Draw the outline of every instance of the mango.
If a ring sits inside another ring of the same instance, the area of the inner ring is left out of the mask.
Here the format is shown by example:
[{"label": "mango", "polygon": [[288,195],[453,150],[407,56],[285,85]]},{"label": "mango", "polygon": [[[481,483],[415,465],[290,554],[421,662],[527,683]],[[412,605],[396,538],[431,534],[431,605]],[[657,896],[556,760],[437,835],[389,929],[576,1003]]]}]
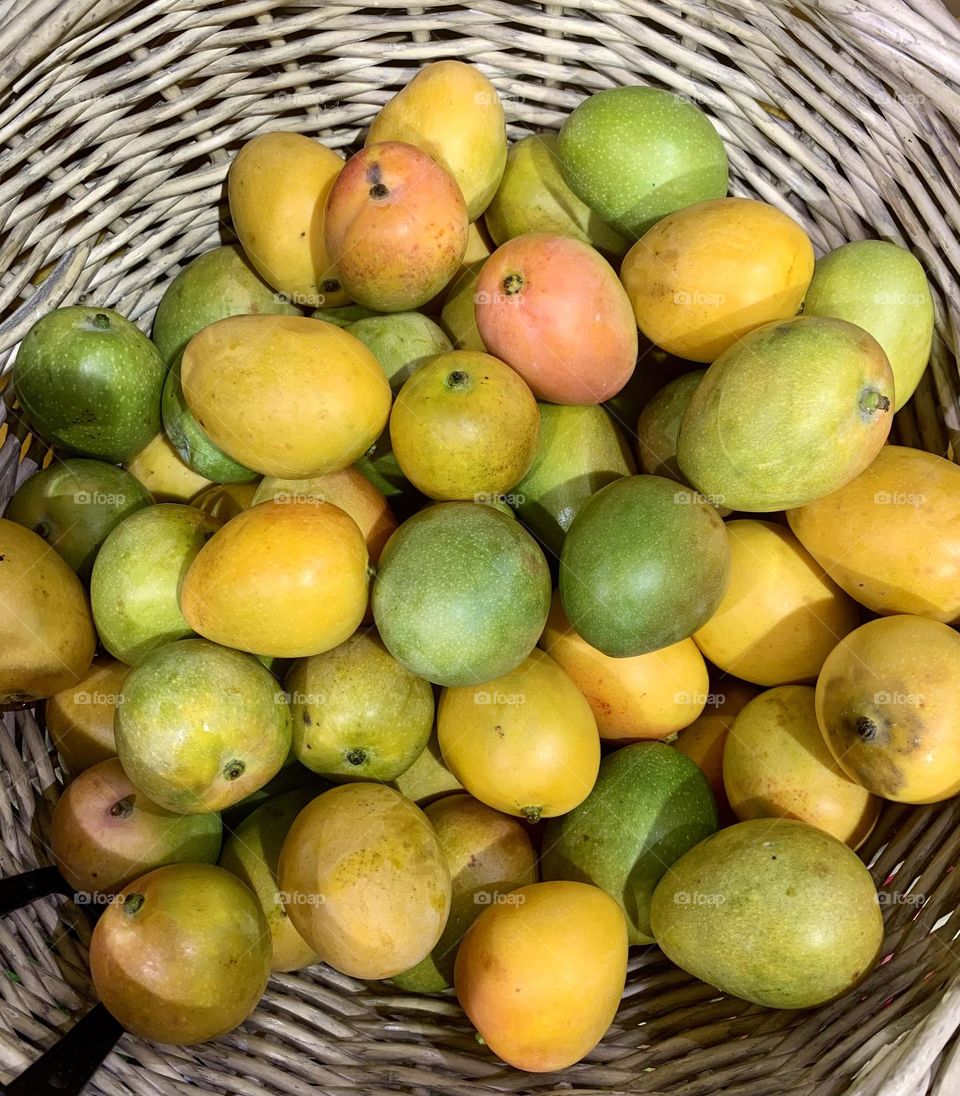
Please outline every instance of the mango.
[{"label": "mango", "polygon": [[85,592],[78,578],[57,552],[35,533],[12,521],[0,518],[0,706],[36,701],[77,685],[87,672],[95,655],[96,637]]},{"label": "mango", "polygon": [[930,287],[921,263],[911,252],[888,241],[876,240],[858,240],[839,247],[818,259],[804,303],[804,315],[835,317],[856,324],[870,333],[885,350],[893,372],[896,392],[895,409],[903,407],[916,389],[929,360],[934,330],[934,308]]},{"label": "mango", "polygon": [[600,748],[596,722],[588,703],[571,679],[549,655],[537,648],[517,668],[479,686],[447,687],[441,695],[437,720],[438,738],[444,761],[471,795],[497,810],[534,822],[567,812],[587,798],[597,776]]},{"label": "mango", "polygon": [[750,701],[735,718],[724,752],[723,775],[728,802],[740,821],[758,818],[793,818],[819,827],[856,850],[866,839],[878,819],[881,802],[842,772],[827,747],[817,723],[814,687],[803,685],[786,685],[770,689]]},{"label": "mango", "polygon": [[147,445],[124,464],[124,468],[147,489],[157,503],[188,503],[199,492],[210,485],[211,481],[196,472],[183,462],[164,431],[160,431]]},{"label": "mango", "polygon": [[326,211],[326,244],[342,285],[358,303],[382,312],[399,312],[418,308],[437,294],[457,271],[466,248],[468,220],[464,199],[454,178],[431,156],[410,144],[388,141],[371,144],[351,157],[331,190]]},{"label": "mango", "polygon": [[427,507],[404,522],[388,542],[381,557],[373,587],[373,613],[380,636],[390,653],[413,673],[438,685],[472,685],[487,681],[517,667],[533,650],[547,617],[550,598],[550,572],[545,558],[530,535],[512,518],[489,506],[465,502],[446,502]]},{"label": "mango", "polygon": [[298,814],[316,796],[314,789],[302,788],[271,798],[240,822],[224,845],[219,864],[247,885],[256,896],[269,925],[272,953],[271,970],[283,972],[300,970],[318,961],[318,956],[297,932],[283,905],[277,882],[278,861],[284,840]]},{"label": "mango", "polygon": [[503,108],[496,87],[475,67],[457,60],[444,60],[425,65],[412,80],[383,106],[371,125],[365,143],[368,147],[378,142],[405,142],[426,152],[449,172],[463,194],[469,220],[474,221],[484,212],[499,185],[507,159],[507,143]]},{"label": "mango", "polygon": [[485,908],[461,943],[455,966],[455,984],[459,1002],[489,1049],[513,1067],[540,1074],[568,1067],[583,1058],[600,1042],[614,1018],[625,984],[628,951],[625,917],[616,902],[601,889],[577,882],[556,881],[531,884],[504,896],[506,900]]},{"label": "mango", "polygon": [[239,246],[231,244],[214,248],[201,254],[185,265],[166,286],[153,320],[152,339],[169,367],[178,358],[191,338],[209,324],[233,315],[260,314],[300,315],[299,309],[264,282],[250,264]]},{"label": "mango", "polygon": [[677,445],[683,416],[694,392],[705,375],[706,370],[696,370],[679,376],[660,389],[641,410],[636,426],[637,454],[640,466],[644,472],[685,483],[677,462]]},{"label": "mango", "polygon": [[345,305],[350,298],[340,284],[325,242],[325,213],[332,186],[345,164],[340,155],[309,137],[298,133],[272,132],[253,137],[238,151],[228,172],[227,189],[231,219],[246,256],[263,279],[295,304],[313,308]]},{"label": "mango", "polygon": [[805,505],[847,484],[873,460],[890,431],[894,395],[893,376],[882,348],[867,332],[841,320],[804,316],[755,328],[715,360],[693,394],[682,421],[677,452],[678,465],[685,478],[711,500],[735,510],[765,512]]},{"label": "mango", "polygon": [[103,647],[117,659],[129,665],[137,665],[154,649],[173,640],[190,635],[193,629],[181,612],[178,598],[183,578],[193,560],[219,527],[217,520],[193,507],[176,504],[158,504],[133,513],[113,530],[100,550],[93,567],[90,587],[94,621]]},{"label": "mango", "polygon": [[393,977],[421,961],[436,946],[447,920],[451,901],[451,879],[436,833],[421,810],[396,791],[381,784],[355,783],[336,787],[316,798],[298,814],[282,846],[277,875],[288,914],[300,934],[332,968],[354,977],[372,979]]},{"label": "mango", "polygon": [[609,256],[621,256],[628,250],[629,242],[598,217],[567,185],[560,170],[557,134],[538,133],[529,135],[514,143],[508,150],[505,170],[499,186],[484,215],[484,221],[495,244],[500,245],[513,238],[530,232],[544,232],[575,237]]},{"label": "mango", "polygon": [[692,723],[700,714],[707,700],[709,683],[706,665],[693,640],[686,639],[660,650],[629,658],[612,658],[590,646],[571,627],[564,612],[559,593],[555,593],[540,645],[564,669],[586,698],[596,719],[600,737],[606,741],[621,742],[666,738]]},{"label": "mango", "polygon": [[563,817],[550,820],[545,827],[541,870],[544,880],[571,880],[596,885],[612,896],[625,912],[629,944],[651,944],[650,905],[654,889],[675,860],[717,830],[718,820],[714,796],[701,770],[688,758],[664,743],[637,743],[611,752],[602,761],[596,783],[586,799]]},{"label": "mango", "polygon": [[837,641],[859,625],[858,606],[824,572],[789,530],[776,523],[749,519],[726,522],[730,554],[730,577],[728,587],[714,614],[692,636],[705,658],[722,670],[759,685],[773,686],[814,680]]},{"label": "mango", "polygon": [[75,684],[48,698],[44,706],[44,721],[61,759],[73,778],[94,765],[115,756],[114,715],[122,693],[122,685],[130,667],[110,658],[101,656],[95,658],[86,674]]},{"label": "mango", "polygon": [[453,792],[463,791],[463,786],[451,772],[443,760],[435,730],[424,749],[406,770],[389,783],[393,787],[419,806],[423,807]]},{"label": "mango", "polygon": [[368,558],[362,532],[351,517],[333,504],[305,498],[289,503],[267,501],[237,515],[206,543],[184,574],[180,591],[180,608],[191,629],[216,643],[261,655],[296,658],[323,652],[343,642],[359,626],[367,606]]},{"label": "mango", "polygon": [[261,481],[251,483],[235,484],[211,484],[197,493],[191,501],[194,507],[224,523],[252,506]]},{"label": "mango", "polygon": [[694,369],[694,364],[676,357],[653,345],[643,336],[638,334],[638,366],[622,390],[603,404],[605,408],[630,441],[636,447],[638,418],[642,411],[667,384]]},{"label": "mango", "polygon": [[367,346],[377,359],[388,378],[392,390],[395,395],[416,369],[430,359],[453,349],[449,339],[441,327],[433,320],[418,312],[403,312],[365,318],[350,324],[347,330]]},{"label": "mango", "polygon": [[828,746],[844,773],[875,795],[899,802],[927,804],[948,799],[960,790],[960,635],[946,624],[922,617],[898,615],[871,620],[845,637],[826,659],[816,685],[816,716]]},{"label": "mango", "polygon": [[483,266],[477,287],[475,314],[480,337],[491,352],[517,370],[540,400],[569,404],[596,404],[611,398],[624,386],[634,371],[639,347],[630,302],[612,267],[595,249],[571,237],[534,232],[508,241],[496,250]]},{"label": "mango", "polygon": [[304,766],[334,780],[393,780],[409,767],[425,748],[433,726],[434,702],[432,686],[403,667],[389,654],[376,634],[357,632],[342,644],[325,653],[294,662],[284,681],[292,710],[293,753]]},{"label": "mango", "polygon": [[251,656],[198,638],[169,643],[153,652],[127,676],[115,719],[116,746],[121,765],[137,790],[162,807],[179,814],[200,814],[224,809],[266,784],[280,769],[291,750],[290,707],[270,672]]},{"label": "mango", "polygon": [[381,313],[354,303],[340,306],[317,309],[311,312],[311,317],[323,320],[341,328],[347,328],[356,322],[362,319],[379,316]]},{"label": "mango", "polygon": [[161,867],[127,885],[116,902],[109,905],[95,927],[90,946],[91,973],[96,994],[106,1008],[128,1032],[158,1043],[188,1045],[210,1040],[237,1027],[254,1011],[265,989],[270,971],[271,944],[268,925],[254,894],[232,874],[212,864],[180,864]]},{"label": "mango", "polygon": [[724,145],[707,116],[685,97],[653,87],[632,86],[607,89],[589,96],[568,116],[559,133],[558,146],[561,173],[573,192],[605,221],[628,238],[637,239],[663,216],[701,201],[724,197],[728,183],[728,163]]},{"label": "mango", "polygon": [[475,312],[475,303],[480,275],[486,260],[482,259],[462,267],[458,274],[451,280],[441,311],[441,322],[455,349],[471,351],[486,352],[487,348],[480,335]]},{"label": "mango", "polygon": [[570,524],[590,497],[607,484],[636,471],[632,456],[623,435],[609,414],[601,407],[539,403],[540,421],[539,442],[530,468],[511,493],[511,502],[518,516],[550,552],[558,556]]},{"label": "mango", "polygon": [[438,500],[476,499],[506,493],[526,474],[535,456],[540,428],[540,414],[530,389],[512,368],[491,355],[459,350],[439,355],[424,365],[404,384],[395,401],[390,418],[390,435],[393,451],[405,476],[421,493]]},{"label": "mango", "polygon": [[537,882],[536,854],[529,837],[520,822],[490,808],[466,794],[447,795],[424,809],[424,813],[434,828],[451,876],[452,897],[450,915],[443,933],[432,953],[413,968],[394,977],[393,982],[403,989],[415,992],[438,992],[453,985],[455,957],[464,933],[488,905],[507,900],[510,891]]},{"label": "mango", "polygon": [[110,463],[121,463],[133,457],[160,430],[159,401],[167,367],[156,347],[134,324],[111,309],[94,309],[81,305],[57,308],[37,320],[20,343],[13,369],[13,391],[31,428],[45,441],[77,455],[97,458]]},{"label": "mango", "polygon": [[655,891],[650,911],[653,934],[667,957],[687,972],[723,992],[769,1008],[798,1009],[816,1007],[847,993],[867,976],[877,960],[883,939],[883,921],[874,884],[865,866],[846,845],[825,832],[800,821],[759,819],[735,824],[706,839],[674,863]]},{"label": "mango", "polygon": [[951,623],[960,622],[960,469],[951,461],[921,450],[887,444],[858,476],[837,491],[786,514],[791,530],[832,579],[852,597],[877,614],[908,613]]},{"label": "mango", "polygon": [[221,849],[221,820],[217,813],[181,815],[162,808],[137,791],[116,756],[88,768],[69,784],[54,808],[49,840],[53,860],[67,884],[80,894],[114,894],[146,872],[169,863],[214,863]]},{"label": "mango", "polygon": [[762,325],[796,316],[813,275],[815,258],[812,244],[799,223],[768,203],[744,198],[721,198],[685,207],[663,218],[632,246],[622,264],[621,277],[633,307],[639,329],[650,340],[671,353],[692,361],[712,362],[748,332]]},{"label": "mango", "polygon": [[344,468],[361,456],[377,438],[386,424],[391,402],[389,384],[376,359],[359,340],[333,325],[307,317],[244,316],[223,320],[204,329],[188,344],[181,362],[181,381],[187,406],[206,435],[234,460],[265,475],[304,478]]},{"label": "mango", "polygon": [[674,482],[656,476],[633,476],[620,479],[600,490],[588,501],[570,527],[561,553],[559,587],[563,608],[574,630],[589,644],[611,657],[630,657],[656,651],[684,640],[710,619],[722,599],[729,578],[730,550],[726,529],[717,511],[697,493],[679,488]]},{"label": "mango", "polygon": [[88,581],[97,552],[111,530],[128,515],[152,503],[153,498],[137,479],[123,470],[100,461],[81,459],[68,459],[55,462],[24,480],[7,505],[4,517],[31,529],[51,545],[83,581]]}]

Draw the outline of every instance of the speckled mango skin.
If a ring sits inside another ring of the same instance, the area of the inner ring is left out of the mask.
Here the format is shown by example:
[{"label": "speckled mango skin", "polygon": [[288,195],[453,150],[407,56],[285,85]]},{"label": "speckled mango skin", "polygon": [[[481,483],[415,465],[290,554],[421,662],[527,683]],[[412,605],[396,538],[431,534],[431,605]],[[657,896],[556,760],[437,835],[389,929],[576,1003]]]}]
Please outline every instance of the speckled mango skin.
[{"label": "speckled mango skin", "polygon": [[367,146],[380,142],[406,142],[427,152],[450,173],[462,192],[470,222],[475,221],[486,209],[502,177],[507,157],[507,142],[503,107],[495,86],[475,66],[456,60],[444,60],[425,65],[412,80],[384,105],[372,123],[365,142]]},{"label": "speckled mango skin", "polygon": [[839,490],[787,514],[791,529],[828,575],[861,604],[879,614],[910,613],[950,623],[960,621],[960,468],[950,460],[922,450],[887,444],[865,470]]},{"label": "speckled mango skin", "polygon": [[300,315],[299,309],[260,278],[238,245],[232,244],[215,248],[200,255],[185,266],[168,285],[157,308],[152,329],[152,339],[169,366],[177,359],[191,338],[209,324],[233,315],[268,314]]},{"label": "speckled mango skin", "polygon": [[290,752],[291,720],[288,702],[271,673],[252,656],[200,639],[186,639],[160,647],[127,676],[114,724],[118,756],[133,784],[154,802],[178,814],[192,814],[223,810],[259,789],[280,770]]},{"label": "speckled mango skin", "polygon": [[459,187],[451,175],[428,154],[409,144],[391,141],[369,145],[351,157],[330,192],[325,219],[326,243],[341,283],[357,302],[382,313],[414,310],[435,296],[455,274],[466,250],[468,231],[467,209]]},{"label": "speckled mango skin", "polygon": [[158,646],[190,634],[192,629],[180,610],[178,599],[182,579],[190,565],[205,543],[220,526],[220,521],[190,506],[164,503],[145,508],[127,518],[111,532],[96,558],[91,579],[91,598],[94,619],[102,645],[116,658],[129,665],[136,665]]},{"label": "speckled mango skin", "polygon": [[216,322],[195,336],[184,351],[179,374],[187,407],[207,437],[235,461],[264,475],[303,478],[345,468],[363,455],[385,427],[391,406],[390,384],[374,355],[357,339],[337,326],[313,318],[286,316],[236,316]]},{"label": "speckled mango skin", "polygon": [[296,818],[284,842],[279,861],[278,878],[288,914],[301,935],[329,965],[345,974],[364,979],[390,978],[421,961],[435,946],[447,921],[451,900],[451,879],[437,835],[422,811],[398,792],[382,784],[352,783],[333,788],[313,800]]},{"label": "speckled mango skin", "polygon": [[598,404],[614,396],[628,382],[637,362],[638,336],[629,299],[610,264],[595,249],[571,237],[545,233],[530,233],[507,241],[484,263],[478,283],[474,309],[479,335],[490,352],[516,369],[539,399],[560,404]]},{"label": "speckled mango skin", "polygon": [[443,330],[434,320],[418,312],[404,312],[361,318],[347,327],[348,332],[365,344],[376,357],[387,376],[395,395],[408,378],[423,364],[435,356],[453,349],[451,342]]},{"label": "speckled mango skin", "polygon": [[916,389],[930,356],[934,326],[934,305],[924,268],[912,253],[888,241],[876,240],[857,240],[839,247],[818,259],[804,303],[804,314],[836,317],[859,325],[874,336],[886,352],[895,378],[897,410],[906,403]]},{"label": "speckled mango skin", "polygon": [[460,1004],[490,1049],[510,1065],[530,1072],[545,1073],[577,1063],[600,1042],[614,1019],[624,988],[628,953],[626,923],[619,905],[601,889],[578,882],[554,881],[531,884],[511,893],[510,900],[487,907],[474,923],[461,944],[455,966],[455,985]]},{"label": "speckled mango skin", "polygon": [[637,239],[661,217],[696,202],[725,196],[728,183],[727,157],[722,141],[707,116],[687,99],[657,88],[633,86],[608,89],[591,95],[570,114],[560,130],[558,143],[561,171],[572,191],[607,223],[630,239]]},{"label": "speckled mango skin", "polygon": [[793,818],[818,827],[855,849],[865,841],[879,817],[881,801],[852,780],[841,770],[827,747],[817,723],[814,687],[805,685],[784,685],[767,690],[748,703],[735,718],[724,752],[723,774],[727,800],[740,821],[758,818]]},{"label": "speckled mango skin", "polygon": [[955,630],[936,620],[900,614],[867,622],[840,642],[825,662],[816,686],[816,709],[819,726],[834,757],[848,775],[876,795],[899,802],[922,804],[942,801],[960,792],[960,637]]},{"label": "speckled mango skin", "polygon": [[684,359],[711,363],[739,338],[760,325],[796,315],[814,271],[814,249],[807,235],[795,220],[768,203],[744,198],[720,198],[683,208],[663,218],[633,245],[622,263],[621,278],[631,301],[640,332],[656,345]]},{"label": "speckled mango skin", "polygon": [[0,518],[0,705],[38,700],[77,684],[90,667],[96,644],[96,636],[85,592],[78,578],[54,549],[35,533],[12,521]]},{"label": "speckled mango skin", "polygon": [[546,559],[530,535],[512,518],[490,506],[468,502],[444,502],[423,509],[403,523],[384,548],[373,588],[373,613],[381,638],[395,658],[416,674],[439,685],[469,685],[491,680],[516,667],[534,649],[549,610],[551,579]]},{"label": "speckled mango skin", "polygon": [[289,132],[272,132],[253,137],[238,152],[229,170],[227,187],[231,218],[246,256],[263,279],[298,305],[307,308],[344,306],[351,299],[340,284],[325,241],[325,216],[331,188],[345,165],[342,156],[306,135]]},{"label": "speckled mango skin", "polygon": [[894,392],[893,375],[883,349],[867,332],[842,320],[801,316],[755,328],[712,363],[693,394],[682,419],[677,452],[678,466],[689,482],[718,505],[749,512],[769,512],[804,505],[846,485],[872,461],[884,443],[892,423]]},{"label": "speckled mango skin", "polygon": [[507,493],[526,474],[534,458],[540,433],[540,412],[529,387],[515,371],[492,355],[463,351],[454,351],[439,355],[420,367],[402,388],[395,401],[390,417],[390,437],[393,451],[406,478],[428,497],[440,500],[464,500]]},{"label": "speckled mango skin", "polygon": [[21,343],[14,366],[14,392],[30,425],[44,440],[77,454],[121,464],[143,448],[160,429],[160,395],[167,367],[157,348],[134,324],[111,309],[94,309],[84,306],[68,306],[47,313],[33,325]]},{"label": "speckled mango skin", "polygon": [[580,511],[567,534],[561,554],[559,588],[563,608],[573,628],[589,644],[611,657],[630,657],[656,651],[688,637],[711,617],[723,596],[729,577],[729,547],[724,523],[713,506],[696,493],[660,476],[633,476],[619,479],[595,494]]},{"label": "speckled mango skin", "polygon": [[[213,865],[175,865],[158,868],[127,886],[120,894],[124,899],[108,906],[94,929],[90,951],[91,973],[98,998],[127,1031],[153,1042],[186,1045],[204,1042],[232,1030],[253,1012],[265,989],[270,971],[271,944],[267,922],[253,893],[231,873]],[[143,898],[138,910],[128,898],[135,894]]]}]

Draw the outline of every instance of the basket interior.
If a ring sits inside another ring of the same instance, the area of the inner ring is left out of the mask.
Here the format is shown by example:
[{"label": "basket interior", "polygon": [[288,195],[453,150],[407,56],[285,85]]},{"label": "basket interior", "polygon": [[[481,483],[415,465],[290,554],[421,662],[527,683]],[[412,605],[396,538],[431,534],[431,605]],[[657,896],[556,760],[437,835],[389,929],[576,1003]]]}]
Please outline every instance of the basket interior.
[{"label": "basket interior", "polygon": [[[412,9],[388,0],[370,4],[242,2],[16,2],[0,43],[0,373],[8,369],[19,340],[39,314],[59,305],[92,302],[116,308],[147,329],[167,280],[195,254],[232,238],[224,200],[224,177],[232,155],[253,134],[276,128],[297,130],[344,150],[355,146],[381,105],[431,59],[458,58],[476,63],[501,90],[511,138],[557,126],[586,93],[621,84],[652,83],[689,97],[709,113],[728,147],[733,193],[769,201],[801,220],[819,253],[852,238],[879,237],[910,246],[925,264],[934,289],[938,321],[933,363],[912,402],[896,416],[896,440],[951,457],[960,429],[952,331],[956,330],[960,252],[951,223],[960,223],[956,118],[960,116],[960,29],[936,0],[875,6],[837,0],[792,3],[607,0],[537,4],[480,0],[469,8],[428,0]],[[385,983],[364,984],[321,966],[275,977],[256,1015],[234,1033],[201,1048],[160,1048],[126,1035],[92,1082],[91,1093],[418,1093],[429,1094],[592,1092],[803,1094],[845,1093],[858,1069],[929,1013],[960,968],[956,937],[960,806],[951,802],[921,809],[888,805],[862,853],[881,888],[887,934],[883,962],[858,991],[831,1005],[800,1013],[774,1012],[729,999],[671,966],[655,948],[633,948],[627,989],[614,1027],[586,1061],[560,1074],[530,1075],[506,1068],[477,1042],[454,997],[407,996]],[[90,929],[81,909],[50,898],[0,920],[0,1078],[12,1078],[75,1021],[92,1002],[85,955]],[[4,713],[0,744],[0,855],[4,875],[49,862],[44,839],[62,778],[47,736],[35,712]],[[8,396],[0,408],[0,505],[40,459]]]}]

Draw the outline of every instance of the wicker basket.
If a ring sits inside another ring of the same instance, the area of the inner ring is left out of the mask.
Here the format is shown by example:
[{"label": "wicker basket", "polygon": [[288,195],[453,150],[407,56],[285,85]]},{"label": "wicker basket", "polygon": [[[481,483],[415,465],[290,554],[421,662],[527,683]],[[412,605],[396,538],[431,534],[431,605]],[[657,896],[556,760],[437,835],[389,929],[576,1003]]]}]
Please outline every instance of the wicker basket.
[{"label": "wicker basket", "polygon": [[[802,220],[819,252],[852,238],[881,237],[910,245],[928,268],[938,309],[933,366],[895,426],[901,442],[952,456],[960,434],[955,332],[960,321],[960,152],[960,27],[937,0],[587,0],[538,4],[479,0],[470,8],[429,0],[414,8],[388,0],[358,6],[311,0],[285,6],[270,0],[7,0],[0,36],[0,374],[8,368],[18,341],[38,316],[59,305],[88,301],[115,307],[147,328],[164,284],[185,260],[226,237],[223,180],[232,154],[250,135],[277,127],[302,131],[342,149],[353,145],[381,105],[428,59],[472,59],[496,84],[504,97],[511,135],[557,126],[586,93],[618,84],[655,83],[691,97],[712,116],[730,152],[734,193],[768,200]],[[97,1094],[410,1093],[453,1096],[481,1093],[598,1093],[897,1096],[960,1093],[960,982],[955,909],[960,891],[960,802],[924,808],[888,806],[863,853],[881,887],[887,933],[884,961],[857,993],[815,1011],[772,1012],[723,997],[669,965],[655,948],[633,950],[626,994],[612,1030],[585,1062],[558,1075],[528,1075],[506,1068],[478,1043],[453,997],[406,996],[385,984],[365,984],[321,967],[275,978],[254,1017],[228,1037],[197,1048],[159,1048],[126,1035],[87,1088]],[[72,903],[47,898],[0,920],[0,1077],[10,1079],[60,1037],[93,1002],[85,958],[90,922]],[[4,714],[0,738],[0,872],[5,876],[48,861],[44,838],[60,785],[57,759],[33,711]],[[0,505],[35,467],[15,410],[0,406]]]}]

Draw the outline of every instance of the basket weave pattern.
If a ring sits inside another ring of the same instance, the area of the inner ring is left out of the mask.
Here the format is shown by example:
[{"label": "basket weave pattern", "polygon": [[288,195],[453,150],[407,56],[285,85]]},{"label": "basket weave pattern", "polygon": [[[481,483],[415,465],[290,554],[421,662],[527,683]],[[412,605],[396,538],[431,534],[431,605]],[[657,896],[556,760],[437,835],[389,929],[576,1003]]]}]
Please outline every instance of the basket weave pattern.
[{"label": "basket weave pattern", "polygon": [[[7,372],[19,341],[37,317],[60,305],[89,302],[114,307],[147,329],[165,283],[190,257],[229,238],[223,182],[232,155],[249,136],[277,127],[307,133],[336,148],[354,147],[381,105],[431,59],[458,58],[476,63],[503,95],[511,137],[554,128],[587,93],[619,84],[654,83],[689,97],[710,114],[731,156],[732,193],[771,202],[801,220],[819,252],[862,236],[884,238],[912,247],[930,274],[938,314],[933,363],[912,402],[897,415],[896,440],[952,457],[960,437],[960,386],[955,355],[960,318],[960,26],[937,0],[710,0],[587,0],[538,4],[479,0],[469,8],[425,0],[413,8],[388,0],[356,5],[309,0],[285,6],[270,0],[9,0],[0,31],[0,372]],[[506,1069],[478,1042],[453,997],[407,996],[385,984],[364,984],[319,965],[306,973],[275,975],[256,1015],[232,1035],[198,1048],[159,1048],[126,1035],[89,1086],[95,1094],[343,1094],[642,1093],[678,1096],[919,1096],[960,1094],[960,1052],[951,1040],[960,1015],[960,954],[954,912],[960,898],[960,804],[951,802],[923,809],[888,805],[863,852],[882,891],[889,957],[857,992],[831,1005],[801,1013],[772,1012],[725,998],[666,963],[657,949],[634,949],[624,1001],[608,1037],[584,1063],[543,1078]],[[85,961],[90,923],[73,904],[48,898],[0,922],[0,1080],[16,1075],[89,1007],[93,1000]],[[61,783],[56,756],[33,711],[0,716],[0,875],[50,862],[44,840]],[[10,398],[0,411],[0,504],[36,465]]]}]

